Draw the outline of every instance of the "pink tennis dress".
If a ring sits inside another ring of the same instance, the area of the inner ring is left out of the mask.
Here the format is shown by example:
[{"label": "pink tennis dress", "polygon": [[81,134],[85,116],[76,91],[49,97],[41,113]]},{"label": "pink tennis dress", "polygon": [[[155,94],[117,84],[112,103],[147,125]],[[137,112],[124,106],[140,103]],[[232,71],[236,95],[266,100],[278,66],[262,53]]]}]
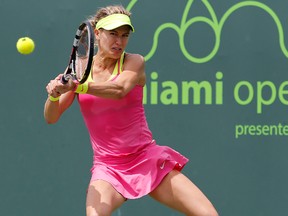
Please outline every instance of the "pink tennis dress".
[{"label": "pink tennis dress", "polygon": [[[136,85],[123,99],[107,99],[85,94],[78,95],[78,99],[85,123],[88,129],[94,156],[91,171],[92,174],[91,181],[100,180],[104,180],[112,184],[115,189],[127,199],[135,199],[143,196],[154,190],[171,170],[176,169],[180,171],[188,161],[188,159],[176,151],[166,146],[159,146],[153,139],[152,134],[148,127],[142,102],[143,94],[143,86]],[[113,82],[121,72],[124,58],[124,53],[121,58],[117,63],[110,81]],[[88,81],[92,81],[91,75]]]}]

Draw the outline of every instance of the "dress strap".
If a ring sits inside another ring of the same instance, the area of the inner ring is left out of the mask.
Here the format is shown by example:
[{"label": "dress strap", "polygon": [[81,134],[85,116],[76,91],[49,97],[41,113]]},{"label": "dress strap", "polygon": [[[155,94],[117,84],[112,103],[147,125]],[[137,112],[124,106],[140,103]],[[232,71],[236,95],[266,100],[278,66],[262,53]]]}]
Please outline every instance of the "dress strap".
[{"label": "dress strap", "polygon": [[123,70],[123,66],[125,54],[125,52],[123,52],[120,58],[117,62],[115,66],[112,74],[110,78],[108,79],[111,81],[115,80],[122,72]]},{"label": "dress strap", "polygon": [[[123,68],[124,60],[125,56],[125,52],[123,52],[120,58],[116,63],[115,67],[114,68],[113,72],[108,80],[111,81],[115,80],[122,72]],[[92,68],[93,70],[92,66],[88,77],[88,78],[86,82],[93,82],[92,73]]]}]

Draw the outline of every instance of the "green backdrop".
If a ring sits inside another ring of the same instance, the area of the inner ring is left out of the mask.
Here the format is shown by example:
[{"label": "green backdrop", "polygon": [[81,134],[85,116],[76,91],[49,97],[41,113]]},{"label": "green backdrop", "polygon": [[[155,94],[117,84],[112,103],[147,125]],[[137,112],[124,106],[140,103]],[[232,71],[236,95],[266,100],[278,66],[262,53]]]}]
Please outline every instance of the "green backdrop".
[{"label": "green backdrop", "polygon": [[[288,147],[288,81],[287,77],[288,65],[288,12],[288,2],[281,0],[268,1],[222,0],[217,1],[199,0],[169,0],[157,1],[131,0],[116,1],[108,0],[88,1],[63,0],[53,1],[30,0],[24,1],[0,0],[1,37],[0,50],[1,80],[0,133],[1,137],[0,154],[0,215],[13,216],[20,215],[85,215],[85,195],[90,176],[92,154],[88,136],[76,102],[63,116],[57,125],[47,125],[43,118],[43,108],[47,95],[45,89],[47,82],[63,71],[67,64],[75,29],[81,21],[96,11],[98,7],[120,3],[131,9],[133,22],[136,32],[132,35],[126,51],[142,54],[146,58],[147,86],[145,93],[145,104],[148,122],[157,142],[162,145],[169,145],[187,156],[190,160],[183,172],[195,182],[211,200],[222,216],[257,216],[286,215],[288,211],[287,181]],[[156,216],[163,215],[175,216],[180,214],[159,204],[148,197],[137,200],[127,201],[113,216],[146,215]],[[24,36],[29,36],[35,40],[36,46],[34,53],[26,56],[19,54],[16,49],[17,39]]]}]

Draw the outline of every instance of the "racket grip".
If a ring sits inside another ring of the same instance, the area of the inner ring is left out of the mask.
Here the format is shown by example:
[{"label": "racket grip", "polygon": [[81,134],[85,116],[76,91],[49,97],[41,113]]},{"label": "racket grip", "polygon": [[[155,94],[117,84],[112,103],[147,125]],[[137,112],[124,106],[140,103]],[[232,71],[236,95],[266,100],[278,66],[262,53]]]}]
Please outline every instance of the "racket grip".
[{"label": "racket grip", "polygon": [[61,79],[61,83],[63,84],[67,84],[68,83],[69,79],[72,79],[72,75],[70,74],[64,74]]}]

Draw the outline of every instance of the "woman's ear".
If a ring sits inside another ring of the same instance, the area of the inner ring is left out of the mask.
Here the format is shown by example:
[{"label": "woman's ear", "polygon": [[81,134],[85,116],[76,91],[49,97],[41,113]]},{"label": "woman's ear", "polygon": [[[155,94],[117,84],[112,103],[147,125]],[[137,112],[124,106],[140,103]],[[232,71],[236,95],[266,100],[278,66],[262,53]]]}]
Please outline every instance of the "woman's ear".
[{"label": "woman's ear", "polygon": [[94,29],[94,33],[97,41],[99,39],[99,35],[100,31],[96,29]]}]

